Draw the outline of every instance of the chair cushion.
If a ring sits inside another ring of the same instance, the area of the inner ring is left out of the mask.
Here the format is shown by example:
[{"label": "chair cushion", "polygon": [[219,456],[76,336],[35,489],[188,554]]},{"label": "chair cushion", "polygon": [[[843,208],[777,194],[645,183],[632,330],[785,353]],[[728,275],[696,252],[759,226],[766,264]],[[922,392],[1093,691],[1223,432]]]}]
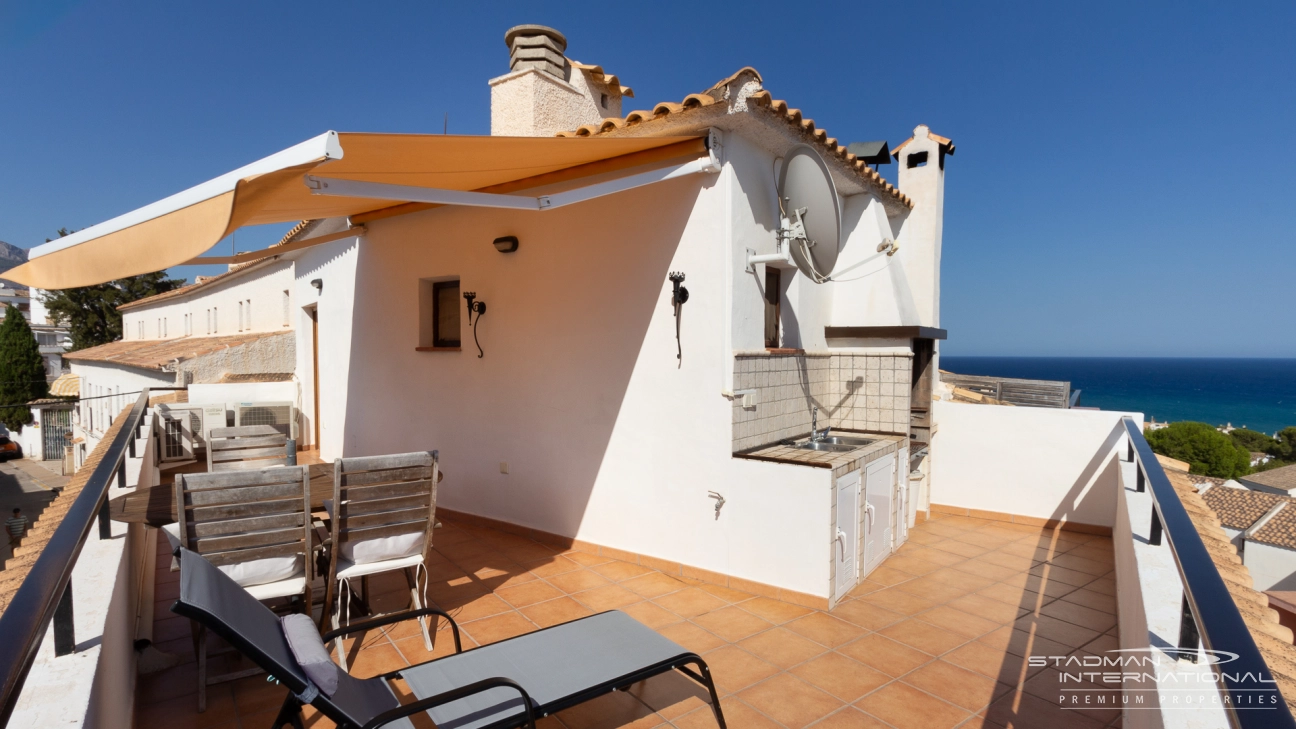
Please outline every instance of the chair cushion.
[{"label": "chair cushion", "polygon": [[302,614],[288,614],[280,619],[285,638],[298,664],[314,684],[327,696],[332,696],[339,686],[338,667],[331,659],[316,626],[309,616]]},{"label": "chair cushion", "polygon": [[[241,586],[246,587],[289,579],[302,573],[298,556],[286,556],[253,560],[217,567]],[[179,533],[179,524],[172,523],[162,527],[171,545],[173,551],[180,546]]]},{"label": "chair cushion", "polygon": [[[420,531],[405,534],[344,543],[339,551],[342,560],[354,564],[364,564],[392,560],[423,553],[425,538],[424,532]],[[333,517],[333,499],[326,499],[323,504],[331,520]]]}]

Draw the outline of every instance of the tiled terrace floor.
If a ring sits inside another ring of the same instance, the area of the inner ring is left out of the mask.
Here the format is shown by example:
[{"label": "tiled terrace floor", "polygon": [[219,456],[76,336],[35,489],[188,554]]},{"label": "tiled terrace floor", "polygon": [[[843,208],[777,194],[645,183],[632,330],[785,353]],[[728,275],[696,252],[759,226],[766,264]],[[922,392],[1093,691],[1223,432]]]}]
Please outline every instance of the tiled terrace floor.
[{"label": "tiled terrace floor", "polygon": [[[734,729],[777,727],[1047,727],[1051,729],[1120,726],[1117,708],[1059,709],[1062,686],[1055,668],[1029,668],[1023,655],[1099,654],[1117,645],[1111,539],[962,517],[938,516],[912,530],[907,543],[830,614],[708,584],[671,577],[648,568],[580,552],[557,552],[547,545],[500,532],[448,522],[438,531],[431,597],[460,621],[466,649],[607,609],[621,609],[705,658],[716,679],[728,725]],[[209,688],[208,711],[196,713],[196,680],[187,624],[167,611],[177,592],[176,577],[159,558],[156,636],[161,649],[185,656],[179,667],[139,680],[136,715],[137,727],[268,728],[286,691],[257,676]],[[543,720],[545,729],[716,727],[703,690],[680,675],[665,675]],[[352,673],[366,677],[448,653],[453,647],[444,623],[432,655],[427,653],[413,623],[366,636],[352,651]],[[371,585],[379,610],[403,608],[405,596],[399,579]],[[308,727],[333,726],[308,710]]]}]

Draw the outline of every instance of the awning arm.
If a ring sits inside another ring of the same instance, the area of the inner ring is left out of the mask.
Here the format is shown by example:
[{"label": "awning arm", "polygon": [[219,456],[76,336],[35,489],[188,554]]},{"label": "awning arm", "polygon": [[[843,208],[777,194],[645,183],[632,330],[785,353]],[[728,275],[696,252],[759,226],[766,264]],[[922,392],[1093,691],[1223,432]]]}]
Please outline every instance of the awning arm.
[{"label": "awning arm", "polygon": [[534,197],[518,195],[474,192],[329,178],[309,174],[304,176],[304,182],[313,195],[353,197],[407,202],[538,211],[561,207],[651,184],[699,173],[718,173],[722,166],[719,134],[713,130],[708,140],[709,155],[677,166],[651,170],[571,190]]}]

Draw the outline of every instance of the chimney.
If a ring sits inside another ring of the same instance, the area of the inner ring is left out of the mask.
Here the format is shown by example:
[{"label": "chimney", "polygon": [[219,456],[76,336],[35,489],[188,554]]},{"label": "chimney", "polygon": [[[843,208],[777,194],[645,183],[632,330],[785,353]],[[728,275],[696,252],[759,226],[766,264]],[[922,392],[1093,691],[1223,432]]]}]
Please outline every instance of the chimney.
[{"label": "chimney", "polygon": [[509,73],[491,80],[491,134],[499,136],[553,136],[560,132],[571,131],[585,124],[596,124],[606,117],[621,117],[621,96],[633,94],[622,87],[615,76],[605,74],[601,68],[573,61],[565,56],[568,41],[559,30],[539,25],[520,25],[509,29],[504,36],[509,52]]},{"label": "chimney", "polygon": [[946,158],[954,154],[954,143],[949,139],[932,133],[927,125],[918,125],[910,138],[891,151],[898,164],[898,188],[914,202],[913,208],[905,218],[897,240],[911,287],[921,326],[940,327],[940,268],[943,227],[944,171]]}]

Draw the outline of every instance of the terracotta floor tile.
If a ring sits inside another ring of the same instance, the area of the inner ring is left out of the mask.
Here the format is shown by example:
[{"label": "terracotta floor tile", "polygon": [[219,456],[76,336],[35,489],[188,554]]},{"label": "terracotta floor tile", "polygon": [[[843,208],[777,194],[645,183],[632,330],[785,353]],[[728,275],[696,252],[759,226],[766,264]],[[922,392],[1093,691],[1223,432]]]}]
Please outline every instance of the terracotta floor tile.
[{"label": "terracotta floor tile", "polygon": [[501,548],[501,553],[506,557],[518,563],[524,563],[556,557],[555,551],[539,543],[527,540],[525,543]]},{"label": "terracotta floor tile", "polygon": [[897,569],[892,569],[884,561],[883,565],[878,567],[867,575],[868,580],[887,586],[893,586],[910,580],[915,579],[916,575]]},{"label": "terracotta floor tile", "polygon": [[[734,697],[721,699],[721,706],[724,717],[728,726],[735,729],[782,729],[780,725]],[[718,725],[710,705],[693,711],[673,721],[672,725],[678,729],[715,729]]]},{"label": "terracotta floor tile", "polygon": [[408,663],[390,642],[365,647],[349,659],[348,672],[358,678],[367,678],[406,667]]},{"label": "terracotta floor tile", "polygon": [[584,567],[589,567],[613,561],[611,557],[606,557],[588,552],[573,550],[567,552],[563,552],[562,555]]},{"label": "terracotta floor tile", "polygon": [[560,712],[557,715],[567,729],[649,729],[662,725],[665,720],[628,693],[614,692],[596,698]]},{"label": "terracotta floor tile", "polygon": [[839,619],[845,620],[868,630],[877,630],[905,619],[909,616],[859,599],[845,602],[838,605],[831,611],[831,615]]},{"label": "terracotta floor tile", "polygon": [[1065,601],[1114,615],[1116,611],[1116,600],[1114,596],[1107,595],[1087,588],[1080,588],[1059,598]]},{"label": "terracotta floor tile", "polygon": [[735,643],[753,635],[771,629],[772,624],[736,606],[728,606],[691,618],[694,622],[728,642]]},{"label": "terracotta floor tile", "polygon": [[948,552],[966,558],[971,558],[979,556],[989,551],[987,548],[951,540],[938,541],[928,545],[935,549]]},{"label": "terracotta floor tile", "polygon": [[544,581],[533,577],[532,581],[514,586],[496,589],[493,593],[513,606],[519,608],[557,598],[563,595],[561,591]]},{"label": "terracotta floor tile", "polygon": [[589,569],[583,569],[577,571],[569,572],[544,578],[551,584],[559,589],[571,594],[611,584],[609,580]]},{"label": "terracotta floor tile", "polygon": [[917,576],[925,575],[946,565],[917,557],[905,555],[896,555],[886,559],[886,567],[899,570]]},{"label": "terracotta floor tile", "polygon": [[970,638],[953,633],[920,620],[910,619],[889,627],[878,633],[934,656],[938,656],[967,642]]},{"label": "terracotta floor tile", "polygon": [[1063,599],[1059,599],[1042,607],[1040,613],[1044,615],[1066,621],[1092,630],[1104,632],[1116,625],[1116,618],[1114,614],[1092,609]]},{"label": "terracotta floor tile", "polygon": [[980,529],[959,534],[955,539],[961,542],[988,549],[996,549],[1018,539],[1019,535],[1004,535]]},{"label": "terracotta floor tile", "polygon": [[642,597],[616,584],[610,584],[574,594],[570,596],[585,605],[595,612],[616,609],[642,601]]},{"label": "terracotta floor tile", "polygon": [[750,600],[756,596],[754,594],[720,585],[705,583],[698,586],[699,588],[713,595],[733,604],[739,604]]},{"label": "terracotta floor tile", "polygon": [[787,669],[824,653],[827,649],[821,645],[783,628],[777,628],[758,633],[739,642],[739,646],[751,653],[783,669]]},{"label": "terracotta floor tile", "polygon": [[992,647],[979,641],[973,641],[942,656],[942,660],[978,673],[1003,684],[1016,686],[1044,668],[1030,666],[1026,657],[1012,654]]},{"label": "terracotta floor tile", "polygon": [[1053,599],[1040,593],[1006,583],[1001,582],[978,591],[976,595],[990,598],[1009,606],[1032,612]]},{"label": "terracotta floor tile", "polygon": [[1030,656],[1034,655],[1053,656],[1069,655],[1073,648],[1036,634],[1006,626],[978,639],[978,641],[998,650],[1018,656]]},{"label": "terracotta floor tile", "polygon": [[969,716],[969,712],[901,682],[893,682],[872,693],[855,703],[856,707],[900,729],[948,729],[957,725]]},{"label": "terracotta floor tile", "polygon": [[236,720],[237,714],[230,685],[218,684],[207,688],[207,710],[200,715],[197,711],[197,695],[179,697],[141,707],[136,714],[136,727],[164,727],[180,729],[215,729]]},{"label": "terracotta floor tile", "polygon": [[982,557],[965,561],[949,568],[995,581],[1007,579],[1030,567],[1032,565],[1025,565],[1020,568],[1002,566]]},{"label": "terracotta floor tile", "polygon": [[1093,630],[1045,615],[1036,616],[1032,615],[1027,615],[1016,621],[1015,626],[1018,630],[1026,631],[1047,639],[1075,648],[1081,647],[1100,635],[1101,631]]},{"label": "terracotta floor tile", "polygon": [[790,671],[808,683],[833,695],[846,702],[852,702],[892,680],[890,676],[867,666],[838,652],[827,652],[795,668]]},{"label": "terracotta floor tile", "polygon": [[842,706],[842,701],[821,690],[810,685],[787,673],[782,673],[739,693],[739,699],[790,729],[799,729],[822,719]]},{"label": "terracotta floor tile", "polygon": [[591,615],[593,611],[569,597],[562,597],[556,599],[538,603],[519,609],[523,615],[541,628],[549,627]]},{"label": "terracotta floor tile", "polygon": [[[453,637],[448,629],[433,636],[433,651],[428,651],[421,634],[394,640],[393,645],[410,665],[414,665],[455,653]],[[461,633],[461,639],[463,650],[470,650],[477,645],[469,635]]]},{"label": "terracotta floor tile", "polygon": [[1074,587],[1084,586],[1096,579],[1095,575],[1045,563],[1032,568],[1029,573],[1040,577],[1052,582],[1061,582]]},{"label": "terracotta floor tile", "polygon": [[887,725],[884,724],[853,707],[848,706],[813,725],[813,729],[888,729]]},{"label": "terracotta floor tile", "polygon": [[665,719],[672,720],[696,709],[704,707],[710,710],[710,697],[706,688],[676,671],[671,671],[634,684],[627,689],[627,693],[634,696]]},{"label": "terracotta floor tile", "polygon": [[517,612],[511,611],[495,616],[486,618],[461,625],[461,629],[469,635],[478,645],[485,645],[526,633],[534,631],[537,627]]},{"label": "terracotta floor tile", "polygon": [[916,557],[925,561],[934,562],[943,566],[951,566],[959,563],[965,560],[965,557],[925,545],[917,546],[912,554]]},{"label": "terracotta floor tile", "polygon": [[803,616],[813,611],[811,609],[766,597],[757,597],[742,604],[742,608],[774,624],[782,624]]},{"label": "terracotta floor tile", "polygon": [[1009,624],[1028,611],[1021,606],[1005,602],[980,594],[970,594],[951,601],[946,606],[1001,625]]},{"label": "terracotta floor tile", "polygon": [[1105,595],[1116,596],[1116,588],[1114,579],[1110,577],[1104,577],[1096,580],[1084,586],[1086,588],[1100,593]]},{"label": "terracotta floor tile", "polygon": [[653,598],[675,592],[685,587],[684,583],[677,579],[659,572],[653,572],[643,576],[624,581],[621,586],[647,598]]},{"label": "terracotta floor tile", "polygon": [[722,696],[740,691],[779,672],[777,667],[736,647],[726,645],[703,655],[718,690]]},{"label": "terracotta floor tile", "polygon": [[676,592],[653,599],[658,605],[686,618],[691,618],[730,605],[726,602],[696,587],[688,587]]},{"label": "terracotta floor tile", "polygon": [[961,587],[949,583],[937,576],[938,573],[932,573],[926,576],[900,584],[893,588],[928,600],[935,604],[941,604],[969,593]]},{"label": "terracotta floor tile", "polygon": [[833,617],[827,613],[815,612],[785,624],[786,628],[829,648],[835,647],[851,641],[864,633],[865,629],[859,627],[852,623]]},{"label": "terracotta floor tile", "polygon": [[903,681],[950,703],[972,712],[978,712],[987,707],[997,698],[1010,690],[1011,688],[981,674],[970,671],[938,659],[904,676]]},{"label": "terracotta floor tile", "polygon": [[1018,554],[1006,551],[1002,548],[981,556],[976,560],[1019,571],[1028,570],[1039,562],[1031,556]]},{"label": "terracotta floor tile", "polygon": [[899,588],[891,588],[871,593],[860,598],[857,602],[863,602],[884,608],[894,612],[906,615],[912,615],[940,604],[936,601],[903,590]]},{"label": "terracotta floor tile", "polygon": [[702,654],[720,647],[726,645],[725,641],[691,622],[683,621],[658,629],[659,633],[690,651],[698,654]]},{"label": "terracotta floor tile", "polygon": [[659,629],[663,626],[681,621],[679,616],[649,601],[643,601],[617,608],[624,612],[650,628]]},{"label": "terracotta floor tile", "polygon": [[1093,575],[1099,577],[1107,574],[1113,570],[1115,564],[1110,560],[1096,560],[1085,558],[1070,552],[1051,559],[1050,563],[1056,567],[1061,567]]},{"label": "terracotta floor tile", "polygon": [[866,579],[864,579],[848,592],[846,598],[848,599],[861,597],[880,589],[884,589],[889,586]]},{"label": "terracotta floor tile", "polygon": [[536,561],[528,561],[521,565],[532,573],[540,577],[547,577],[581,569],[581,565],[566,557],[559,555],[555,555]]},{"label": "terracotta floor tile", "polygon": [[1043,726],[1052,729],[1096,729],[1104,725],[1093,719],[1072,711],[1063,710],[1058,705],[1027,693],[1012,692],[997,700],[986,712],[987,720],[995,725],[1011,729],[1038,729]]},{"label": "terracotta floor tile", "polygon": [[838,651],[845,655],[892,677],[898,677],[933,659],[929,655],[879,634],[873,633],[840,647]]},{"label": "terracotta floor tile", "polygon": [[618,582],[651,573],[652,569],[635,564],[615,560],[603,564],[590,567],[591,570],[614,582]]},{"label": "terracotta floor tile", "polygon": [[508,611],[512,608],[501,599],[493,594],[486,594],[461,605],[452,607],[438,600],[438,606],[445,610],[460,624],[503,613]]},{"label": "terracotta floor tile", "polygon": [[917,616],[920,620],[932,624],[968,639],[975,638],[988,633],[1002,626],[1004,622],[997,622],[971,614],[965,611],[947,605],[937,607],[922,613]]}]

